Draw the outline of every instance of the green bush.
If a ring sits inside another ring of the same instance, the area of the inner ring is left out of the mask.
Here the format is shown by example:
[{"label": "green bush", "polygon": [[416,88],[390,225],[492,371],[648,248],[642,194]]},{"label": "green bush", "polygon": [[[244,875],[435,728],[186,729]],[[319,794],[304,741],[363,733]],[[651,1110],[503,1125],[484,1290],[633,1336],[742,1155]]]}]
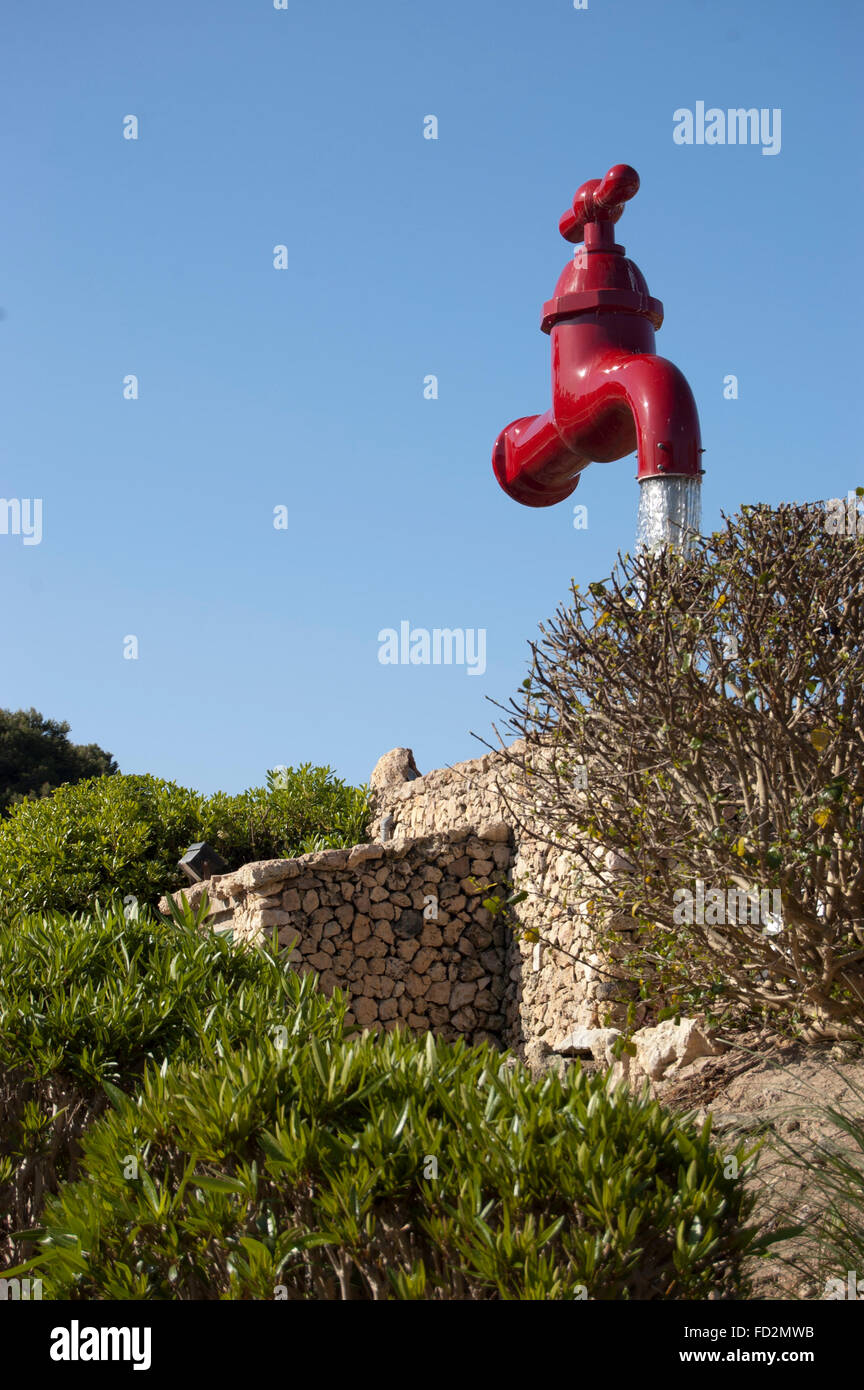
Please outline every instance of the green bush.
[{"label": "green bush", "polygon": [[[589,1077],[577,1067],[539,1080],[492,1050],[411,1038],[400,1032],[350,1038],[310,1036],[298,1025],[284,1047],[264,1033],[254,1046],[201,1063],[148,1067],[142,1092],[133,1100],[112,1089],[112,1107],[84,1139],[83,1177],[48,1203],[37,1256],[17,1270],[36,1269],[50,1298],[67,1299],[566,1299],[691,1298],[741,1296],[740,1261],[756,1240],[744,1224],[752,1206],[740,1178],[727,1177],[708,1132],[665,1112],[656,1102],[619,1090],[610,1096],[602,1076]],[[295,1021],[314,1003],[310,995],[299,1006]]]},{"label": "green bush", "polygon": [[207,802],[206,836],[225,858],[232,857],[240,864],[255,859],[292,856],[321,849],[346,847],[365,840],[369,812],[367,789],[351,787],[336,777],[330,768],[305,764],[297,769],[285,768],[268,772],[266,788],[255,788],[234,797],[219,792]]},{"label": "green bush", "polygon": [[364,838],[367,809],[365,789],[347,786],[328,769],[307,765],[268,775],[268,785],[232,797],[220,792],[210,798],[150,776],[120,775],[93,778],[59,788],[44,800],[21,802],[0,823],[0,913],[6,916],[50,910],[78,912],[114,895],[133,896],[142,904],[155,905],[160,896],[185,882],[176,865],[191,843],[203,839],[215,846],[230,870],[254,859],[292,857],[309,849],[356,843]]},{"label": "green bush", "polygon": [[187,907],[177,921],[127,920],[118,908],[70,918],[52,913],[0,926],[0,1265],[10,1262],[9,1230],[32,1224],[39,1216],[42,1194],[76,1171],[81,1136],[105,1106],[104,1082],[130,1090],[138,1088],[146,1062],[214,1057],[223,1049],[254,1044],[276,1026],[302,1030],[305,1038],[338,1036],[345,1011],[339,998],[328,1001],[269,951],[241,951],[225,937],[196,929],[206,907],[195,917]]}]

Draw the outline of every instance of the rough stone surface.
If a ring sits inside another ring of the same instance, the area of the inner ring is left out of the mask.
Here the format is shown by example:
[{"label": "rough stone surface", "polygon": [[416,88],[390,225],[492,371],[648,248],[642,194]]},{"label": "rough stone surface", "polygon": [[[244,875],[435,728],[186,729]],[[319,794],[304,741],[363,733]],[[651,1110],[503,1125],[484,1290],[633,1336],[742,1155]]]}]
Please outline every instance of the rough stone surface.
[{"label": "rough stone surface", "polygon": [[602,1065],[611,1065],[614,1060],[611,1050],[617,1038],[621,1036],[621,1031],[614,1028],[597,1028],[577,1027],[566,1037],[552,1046],[552,1052],[561,1056],[589,1056]]},{"label": "rough stone surface", "polygon": [[666,1020],[654,1027],[636,1030],[632,1040],[636,1048],[634,1061],[636,1068],[651,1080],[657,1080],[671,1067],[682,1068],[698,1058],[718,1055],[718,1049],[707,1039],[695,1020],[684,1018],[677,1025],[673,1019]]},{"label": "rough stone surface", "polygon": [[[280,945],[296,944],[292,961],[302,973],[316,971],[326,992],[340,988],[348,998],[351,1022],[373,1030],[402,1020],[410,1029],[425,1030],[432,1026],[442,1038],[474,1040],[480,1030],[505,1043],[503,1016],[495,1029],[489,1021],[511,989],[509,974],[519,951],[514,939],[501,931],[495,944],[476,914],[474,902],[455,891],[468,858],[472,831],[464,826],[445,833],[368,846],[369,853],[327,851],[294,861],[245,865],[241,870],[182,891],[197,906],[206,888],[212,906],[207,925],[215,929],[230,927],[239,941],[256,945],[276,926]],[[474,959],[482,949],[486,958],[482,967]]]},{"label": "rough stone surface", "polygon": [[[517,940],[507,990],[500,1006],[505,1020],[500,1039],[521,1053],[533,1038],[567,1036],[577,1025],[593,1028],[620,1025],[627,1010],[615,978],[625,972],[598,952],[589,912],[574,891],[575,866],[570,855],[555,851],[517,826],[503,793],[510,772],[502,755],[491,751],[480,758],[372,791],[375,815],[392,817],[387,830],[396,844],[427,835],[458,831],[466,835],[464,860],[450,863],[448,876],[457,877],[458,895],[449,884],[437,885],[441,904],[448,912],[462,911],[462,898],[475,921],[489,932],[489,947],[500,950],[504,937]],[[489,881],[510,884],[514,889],[527,891],[528,897],[513,909],[511,926],[485,912],[477,886]],[[544,942],[539,949],[524,938],[524,933],[538,931]],[[440,915],[438,922],[446,936],[447,924]]]},{"label": "rough stone surface", "polygon": [[[406,1026],[434,1030],[444,1038],[491,1039],[526,1056],[530,1045],[562,1040],[597,1032],[595,1060],[607,1059],[609,1041],[600,1038],[623,1021],[627,1002],[616,978],[624,972],[598,951],[588,910],[574,891],[572,859],[522,831],[509,811],[502,790],[508,775],[507,762],[497,753],[420,775],[410,748],[384,754],[371,776],[372,830],[382,838],[349,849],[322,851],[291,860],[259,862],[181,891],[194,907],[207,892],[211,909],[207,925],[215,930],[232,929],[238,941],[257,942],[275,926],[284,945],[297,939],[293,960],[301,971],[319,970],[324,989],[340,988],[349,996],[353,1019],[363,1027]],[[524,889],[528,896],[511,910],[509,920],[483,907],[483,899]],[[658,1067],[669,1045],[666,1033],[656,1044]],[[539,932],[543,944],[524,939]],[[557,1056],[574,1055],[558,1044]]]},{"label": "rough stone surface", "polygon": [[381,756],[370,777],[370,786],[374,793],[401,788],[403,783],[418,779],[420,775],[415,762],[412,750],[404,748],[396,748]]}]

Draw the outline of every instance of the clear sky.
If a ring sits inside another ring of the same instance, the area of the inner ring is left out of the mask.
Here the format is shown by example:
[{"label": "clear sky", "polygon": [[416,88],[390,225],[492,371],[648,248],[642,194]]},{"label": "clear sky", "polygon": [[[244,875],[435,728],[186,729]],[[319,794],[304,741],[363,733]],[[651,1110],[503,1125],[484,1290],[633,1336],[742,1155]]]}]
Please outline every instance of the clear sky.
[{"label": "clear sky", "polygon": [[[410,745],[423,772],[482,752],[470,732],[490,733],[493,699],[506,700],[523,678],[528,640],[576,582],[600,578],[632,543],[637,503],[634,458],[588,468],[572,501],[543,511],[519,507],[498,488],[489,466],[492,443],[504,424],[549,407],[549,339],[539,331],[539,313],[570,253],[556,227],[577,186],[622,161],[636,166],[643,182],[617,233],[667,311],[656,347],[685,371],[699,404],[705,453],[704,525],[744,502],[841,496],[861,482],[861,6],[853,0],[592,0],[580,11],[568,0],[327,0],[140,0],[87,0],[86,5],[7,0],[2,18],[2,221],[0,257],[0,497],[43,500],[42,541],[0,533],[1,705],[70,721],[74,741],[101,743],[127,772],[150,772],[208,791],[261,784],[267,767],[312,760],[360,782],[389,747]],[[378,632],[406,620],[414,627],[486,630],[486,668],[381,665]],[[781,147],[675,144],[673,112],[705,107],[782,110]],[[573,529],[573,502],[588,506],[588,529]],[[723,399],[726,375],[738,377],[738,399]],[[138,376],[139,399],[123,399],[127,376]],[[138,117],[138,140],[123,138],[126,116]],[[438,117],[438,140],[423,138],[427,115]],[[438,399],[423,398],[427,375],[438,376]],[[137,638],[138,659],[124,658],[125,638]],[[286,246],[286,269],[273,268],[277,245]]]}]

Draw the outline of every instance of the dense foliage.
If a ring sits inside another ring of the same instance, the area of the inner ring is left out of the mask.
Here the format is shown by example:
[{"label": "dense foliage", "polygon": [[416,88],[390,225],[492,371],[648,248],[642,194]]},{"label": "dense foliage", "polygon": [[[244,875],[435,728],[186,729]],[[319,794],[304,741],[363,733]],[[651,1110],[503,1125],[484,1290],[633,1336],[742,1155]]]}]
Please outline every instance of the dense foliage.
[{"label": "dense foliage", "polygon": [[96,745],[74,745],[68,739],[70,724],[45,718],[33,708],[28,711],[0,710],[0,816],[12,805],[22,800],[43,797],[62,784],[78,782],[86,778],[117,773],[117,765],[111,755]]},{"label": "dense foliage", "polygon": [[713,1149],[707,1129],[673,1117],[647,1098],[605,1090],[604,1078],[583,1075],[578,1065],[540,1080],[494,1050],[345,1028],[343,1001],[321,995],[312,976],[299,977],[276,950],[241,951],[223,936],[202,935],[188,907],[172,923],[127,919],[117,910],[69,920],[48,916],[0,928],[0,1178],[6,1274],[28,1265],[43,1278],[47,1298],[649,1298],[739,1294],[741,1259],[755,1247],[741,1167]]},{"label": "dense foliage", "polygon": [[268,774],[268,785],[233,796],[219,792],[210,798],[151,776],[115,775],[63,786],[42,800],[21,802],[0,823],[0,915],[51,910],[78,912],[115,894],[154,906],[160,896],[185,882],[176,865],[191,843],[204,839],[214,846],[230,870],[252,860],[293,856],[317,848],[351,844],[364,840],[367,809],[365,790],[347,786],[327,768],[305,765]]},{"label": "dense foliage", "polygon": [[38,1266],[50,1296],[92,1299],[344,1298],[481,1298],[532,1299],[693,1297],[739,1292],[740,1257],[752,1240],[738,1223],[749,1207],[740,1180],[727,1176],[706,1130],[679,1123],[653,1102],[630,1095],[608,1096],[602,1077],[589,1078],[578,1069],[538,1082],[488,1048],[468,1049],[395,1034],[314,1039],[301,1026],[284,1047],[264,1036],[255,1047],[205,1064],[148,1071],[141,1096],[128,1100],[112,1092],[115,1107],[85,1138],[84,1176],[48,1204]]},{"label": "dense foliage", "polygon": [[814,1035],[859,1036],[864,1018],[864,538],[837,532],[822,506],[747,507],[717,533],[697,540],[688,559],[672,552],[623,558],[609,579],[574,594],[534,644],[531,674],[509,711],[508,729],[526,740],[507,754],[516,776],[507,795],[519,819],[575,856],[582,870],[576,891],[593,906],[597,923],[626,945],[635,978],[670,1009],[757,1011]]},{"label": "dense foliage", "polygon": [[33,1223],[44,1193],[75,1171],[81,1135],[105,1106],[104,1081],[135,1090],[148,1060],[160,1064],[166,1059],[200,1059],[218,1048],[252,1045],[277,1022],[288,1025],[300,999],[305,1000],[302,1025],[313,1035],[322,1029],[329,1036],[341,1020],[341,1005],[326,1002],[268,951],[239,951],[223,936],[196,930],[206,908],[202,905],[196,918],[187,907],[174,923],[146,917],[128,920],[119,908],[69,918],[53,913],[0,925],[0,1250],[9,1231]]}]

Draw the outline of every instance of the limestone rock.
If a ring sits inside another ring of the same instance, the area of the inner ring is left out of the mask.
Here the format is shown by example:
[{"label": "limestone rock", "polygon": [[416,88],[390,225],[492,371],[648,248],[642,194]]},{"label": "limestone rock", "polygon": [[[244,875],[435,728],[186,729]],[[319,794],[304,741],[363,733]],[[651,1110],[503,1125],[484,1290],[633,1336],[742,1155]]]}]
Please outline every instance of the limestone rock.
[{"label": "limestone rock", "polygon": [[480,840],[495,843],[506,843],[510,838],[511,830],[506,822],[500,820],[482,824],[477,831],[477,835]]},{"label": "limestone rock", "polygon": [[421,776],[415,762],[412,750],[405,748],[394,748],[380,758],[373,769],[370,779],[370,787],[373,792],[379,793],[417,779]]},{"label": "limestone rock", "polygon": [[246,864],[233,875],[222,876],[226,879],[233,879],[240,888],[254,889],[275,881],[283,881],[300,873],[300,864],[298,860],[283,860],[257,861]]},{"label": "limestone rock", "polygon": [[291,925],[294,916],[289,912],[275,908],[267,908],[259,912],[258,917],[258,921],[264,927]]},{"label": "limestone rock", "polygon": [[559,1056],[590,1056],[599,1063],[610,1066],[615,1060],[612,1054],[612,1048],[617,1038],[621,1036],[620,1030],[613,1028],[594,1028],[579,1026],[559,1042],[553,1045],[552,1051]]},{"label": "limestone rock", "polygon": [[381,844],[370,842],[353,847],[347,854],[347,867],[353,868],[360,864],[373,859],[381,858],[385,852]]},{"label": "limestone rock", "polygon": [[659,1079],[673,1065],[678,1070],[700,1057],[719,1055],[719,1050],[704,1035],[695,1020],[684,1018],[677,1025],[673,1019],[666,1020],[655,1027],[642,1029],[633,1034],[632,1040],[636,1048],[636,1054],[633,1060],[637,1069],[653,1080]]}]

